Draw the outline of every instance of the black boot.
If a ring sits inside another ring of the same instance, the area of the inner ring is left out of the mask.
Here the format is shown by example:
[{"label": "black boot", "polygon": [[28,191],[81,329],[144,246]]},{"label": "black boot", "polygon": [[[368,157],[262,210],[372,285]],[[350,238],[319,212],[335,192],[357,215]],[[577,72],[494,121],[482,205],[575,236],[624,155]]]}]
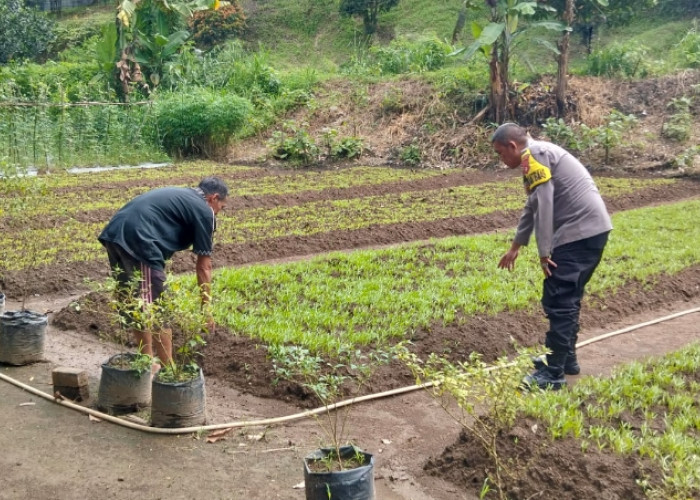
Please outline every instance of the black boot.
[{"label": "black boot", "polygon": [[576,351],[576,345],[578,337],[577,334],[573,336],[567,355],[566,361],[564,367],[564,373],[568,375],[578,375],[580,372],[580,367],[577,360]]},{"label": "black boot", "polygon": [[523,380],[522,386],[529,390],[534,390],[538,389],[545,390],[559,390],[567,384],[564,374],[564,368],[568,354],[568,350],[560,350],[547,355],[547,362],[546,366],[540,359],[540,367],[535,370],[532,374],[526,376]]},{"label": "black boot", "polygon": [[[578,375],[580,372],[580,367],[577,360],[576,351],[576,345],[578,336],[575,335],[572,339],[567,353],[567,357],[564,366],[564,373],[567,375]],[[540,369],[547,366],[544,356],[532,357],[533,364],[536,370]]]}]

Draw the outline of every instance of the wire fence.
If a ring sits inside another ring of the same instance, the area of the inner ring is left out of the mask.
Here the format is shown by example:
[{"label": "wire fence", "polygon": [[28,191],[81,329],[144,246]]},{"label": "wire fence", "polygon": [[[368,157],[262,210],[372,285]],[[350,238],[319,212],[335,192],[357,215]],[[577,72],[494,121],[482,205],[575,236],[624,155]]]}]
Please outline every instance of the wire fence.
[{"label": "wire fence", "polygon": [[16,169],[32,167],[41,170],[78,166],[135,164],[145,161],[159,161],[167,159],[159,144],[156,120],[151,102],[118,103],[114,102],[30,102],[17,100],[0,102],[0,163]]}]

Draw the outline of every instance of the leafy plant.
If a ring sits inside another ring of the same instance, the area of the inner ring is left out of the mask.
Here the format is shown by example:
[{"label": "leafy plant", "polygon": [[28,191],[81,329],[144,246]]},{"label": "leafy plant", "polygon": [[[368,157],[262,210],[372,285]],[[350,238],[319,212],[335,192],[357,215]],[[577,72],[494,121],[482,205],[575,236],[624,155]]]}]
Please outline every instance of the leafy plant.
[{"label": "leafy plant", "polygon": [[348,422],[350,416],[351,404],[336,409],[335,405],[346,393],[346,385],[352,382],[356,390],[360,390],[369,383],[373,372],[382,364],[388,363],[401,349],[396,347],[389,350],[378,349],[366,355],[358,349],[341,348],[334,355],[333,362],[324,362],[320,356],[311,353],[308,348],[297,346],[287,346],[278,344],[268,346],[268,355],[272,362],[275,380],[299,381],[301,385],[313,393],[325,409],[324,413],[315,419],[326,436],[322,447],[327,446],[333,450],[320,462],[327,471],[344,470],[351,464],[360,465],[365,461],[351,456],[349,460],[343,458],[341,447],[345,445],[349,433]]},{"label": "leafy plant", "polygon": [[272,136],[268,144],[274,158],[304,165],[308,165],[318,157],[319,149],[316,143],[307,130],[308,124],[304,123],[297,127],[293,122],[285,122],[283,125],[284,131],[275,131]]},{"label": "leafy plant", "polygon": [[666,122],[662,125],[662,135],[672,140],[679,142],[685,142],[690,138],[693,125],[693,117],[690,110],[692,103],[692,99],[688,97],[681,97],[672,99],[667,106],[673,113]]},{"label": "leafy plant", "polygon": [[[482,493],[492,484],[496,487],[500,498],[506,500],[507,496],[504,487],[504,476],[510,473],[508,462],[498,451],[499,438],[511,428],[517,416],[523,411],[527,397],[520,389],[523,377],[531,367],[532,356],[538,354],[533,350],[523,350],[512,361],[506,357],[499,358],[492,366],[483,362],[479,353],[473,352],[467,362],[453,364],[433,353],[426,361],[420,360],[415,354],[406,352],[402,354],[401,358],[413,373],[417,384],[431,383],[429,390],[434,398],[440,402],[445,412],[474,437],[491,460],[492,468],[486,472],[487,476]],[[452,401],[456,402],[458,410],[454,408]]]},{"label": "leafy plant", "polygon": [[225,5],[215,10],[207,10],[195,12],[188,22],[189,27],[192,34],[192,39],[196,45],[205,49],[209,49],[232,37],[241,35],[245,28],[246,17],[238,0],[231,0],[228,5]]},{"label": "leafy plant", "polygon": [[692,146],[684,151],[680,154],[674,159],[674,165],[681,168],[686,168],[691,167],[696,163],[696,159],[700,157],[700,145],[695,145],[697,146]]},{"label": "leafy plant", "polygon": [[674,51],[683,62],[683,65],[692,68],[700,67],[700,33],[698,29],[698,21],[695,19],[692,26],[677,45],[674,47]]},{"label": "leafy plant", "polygon": [[404,147],[399,150],[399,159],[405,164],[412,167],[416,167],[421,163],[422,159],[422,152],[420,146],[417,142],[412,142],[412,143]]},{"label": "leafy plant", "polygon": [[651,73],[653,64],[649,56],[649,49],[645,46],[634,43],[627,43],[623,44],[613,44],[602,49],[593,51],[587,58],[586,74],[598,76],[630,78],[639,77],[643,78]]},{"label": "leafy plant", "polygon": [[331,151],[332,156],[336,158],[346,158],[351,159],[360,157],[364,149],[364,144],[362,139],[356,136],[350,136],[348,137],[344,137],[335,143]]},{"label": "leafy plant", "polygon": [[624,143],[624,133],[636,126],[638,122],[637,118],[633,115],[625,115],[620,112],[613,110],[606,118],[604,125],[594,128],[589,128],[584,125],[581,127],[584,138],[593,147],[602,147],[604,151],[604,162],[607,164],[609,160],[611,151]]},{"label": "leafy plant", "polygon": [[211,316],[211,308],[210,303],[202,304],[199,287],[195,280],[179,280],[167,279],[168,287],[158,302],[159,314],[164,325],[171,325],[180,329],[183,337],[182,343],[175,351],[172,363],[164,364],[158,374],[158,380],[165,382],[180,382],[189,380],[198,377],[200,370],[197,360],[201,355],[199,349],[206,344],[204,336],[208,333],[208,321]]},{"label": "leafy plant", "polygon": [[326,156],[329,158],[344,158],[353,159],[361,156],[363,149],[363,142],[361,138],[353,136],[349,137],[345,137],[338,139],[338,130],[331,128],[326,128],[322,130],[322,138],[323,144],[326,150]]},{"label": "leafy plant", "polygon": [[136,371],[139,376],[145,373],[150,373],[155,359],[142,351],[143,345],[137,345],[135,352],[127,353],[127,344],[131,330],[136,329],[144,331],[151,331],[160,322],[156,305],[145,302],[139,293],[141,286],[141,275],[138,271],[126,285],[120,284],[114,275],[110,277],[102,284],[97,286],[97,292],[109,296],[110,322],[118,328],[118,333],[113,337],[121,347],[123,356],[114,356],[113,361],[115,366],[124,369],[128,368]]},{"label": "leafy plant", "polygon": [[[47,191],[45,183],[41,179],[31,178],[26,170],[17,168],[2,161],[0,165],[0,179],[3,191],[13,193],[10,197],[4,196],[3,209],[16,214],[7,225],[10,229],[26,228],[28,224],[28,217],[29,207],[44,196]],[[37,235],[29,231],[22,231],[16,234],[12,245],[3,245],[0,249],[0,261],[9,262],[18,258],[15,254],[21,252],[26,264],[20,272],[20,285],[18,293],[21,298],[21,311],[26,311],[26,302],[29,295],[30,283],[35,279],[34,272],[41,264],[42,252],[42,243]]]}]

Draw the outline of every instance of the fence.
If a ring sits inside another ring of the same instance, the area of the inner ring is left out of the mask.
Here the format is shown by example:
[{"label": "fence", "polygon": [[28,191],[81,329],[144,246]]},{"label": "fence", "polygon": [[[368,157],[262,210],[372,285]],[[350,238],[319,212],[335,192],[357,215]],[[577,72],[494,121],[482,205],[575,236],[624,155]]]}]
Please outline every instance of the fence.
[{"label": "fence", "polygon": [[16,168],[32,167],[41,170],[74,166],[135,164],[147,161],[161,161],[167,159],[159,145],[156,121],[151,102],[126,103],[84,102],[58,103],[2,102],[0,106],[0,162]]},{"label": "fence", "polygon": [[89,6],[108,3],[108,0],[26,0],[26,5],[30,7],[34,7],[40,10],[44,11],[59,12],[64,9]]}]

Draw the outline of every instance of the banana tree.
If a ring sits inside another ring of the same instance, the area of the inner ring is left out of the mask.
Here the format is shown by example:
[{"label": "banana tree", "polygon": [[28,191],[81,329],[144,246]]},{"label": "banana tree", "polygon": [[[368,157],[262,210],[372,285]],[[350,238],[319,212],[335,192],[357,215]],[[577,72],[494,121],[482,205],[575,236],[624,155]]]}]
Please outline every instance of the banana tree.
[{"label": "banana tree", "polygon": [[[524,27],[519,27],[521,18],[533,16],[540,9],[551,11],[551,7],[534,1],[524,0],[485,0],[490,9],[489,23],[483,27],[476,23],[472,23],[472,30],[475,40],[470,46],[462,50],[466,58],[472,57],[479,51],[490,57],[490,90],[489,113],[491,120],[497,123],[501,123],[509,118],[508,103],[508,93],[510,84],[509,71],[512,52],[519,37],[526,31],[532,29],[547,29],[561,32],[569,28],[559,22],[551,21],[544,21],[532,23]],[[558,48],[546,40],[536,40],[553,52],[558,53]]]},{"label": "banana tree", "polygon": [[139,84],[144,92],[148,93],[159,84],[165,64],[180,50],[190,36],[189,32],[185,30],[187,20],[196,11],[219,8],[219,0],[121,0],[117,8],[118,47],[120,58],[116,65],[118,78],[123,96],[127,100],[131,83]]}]

